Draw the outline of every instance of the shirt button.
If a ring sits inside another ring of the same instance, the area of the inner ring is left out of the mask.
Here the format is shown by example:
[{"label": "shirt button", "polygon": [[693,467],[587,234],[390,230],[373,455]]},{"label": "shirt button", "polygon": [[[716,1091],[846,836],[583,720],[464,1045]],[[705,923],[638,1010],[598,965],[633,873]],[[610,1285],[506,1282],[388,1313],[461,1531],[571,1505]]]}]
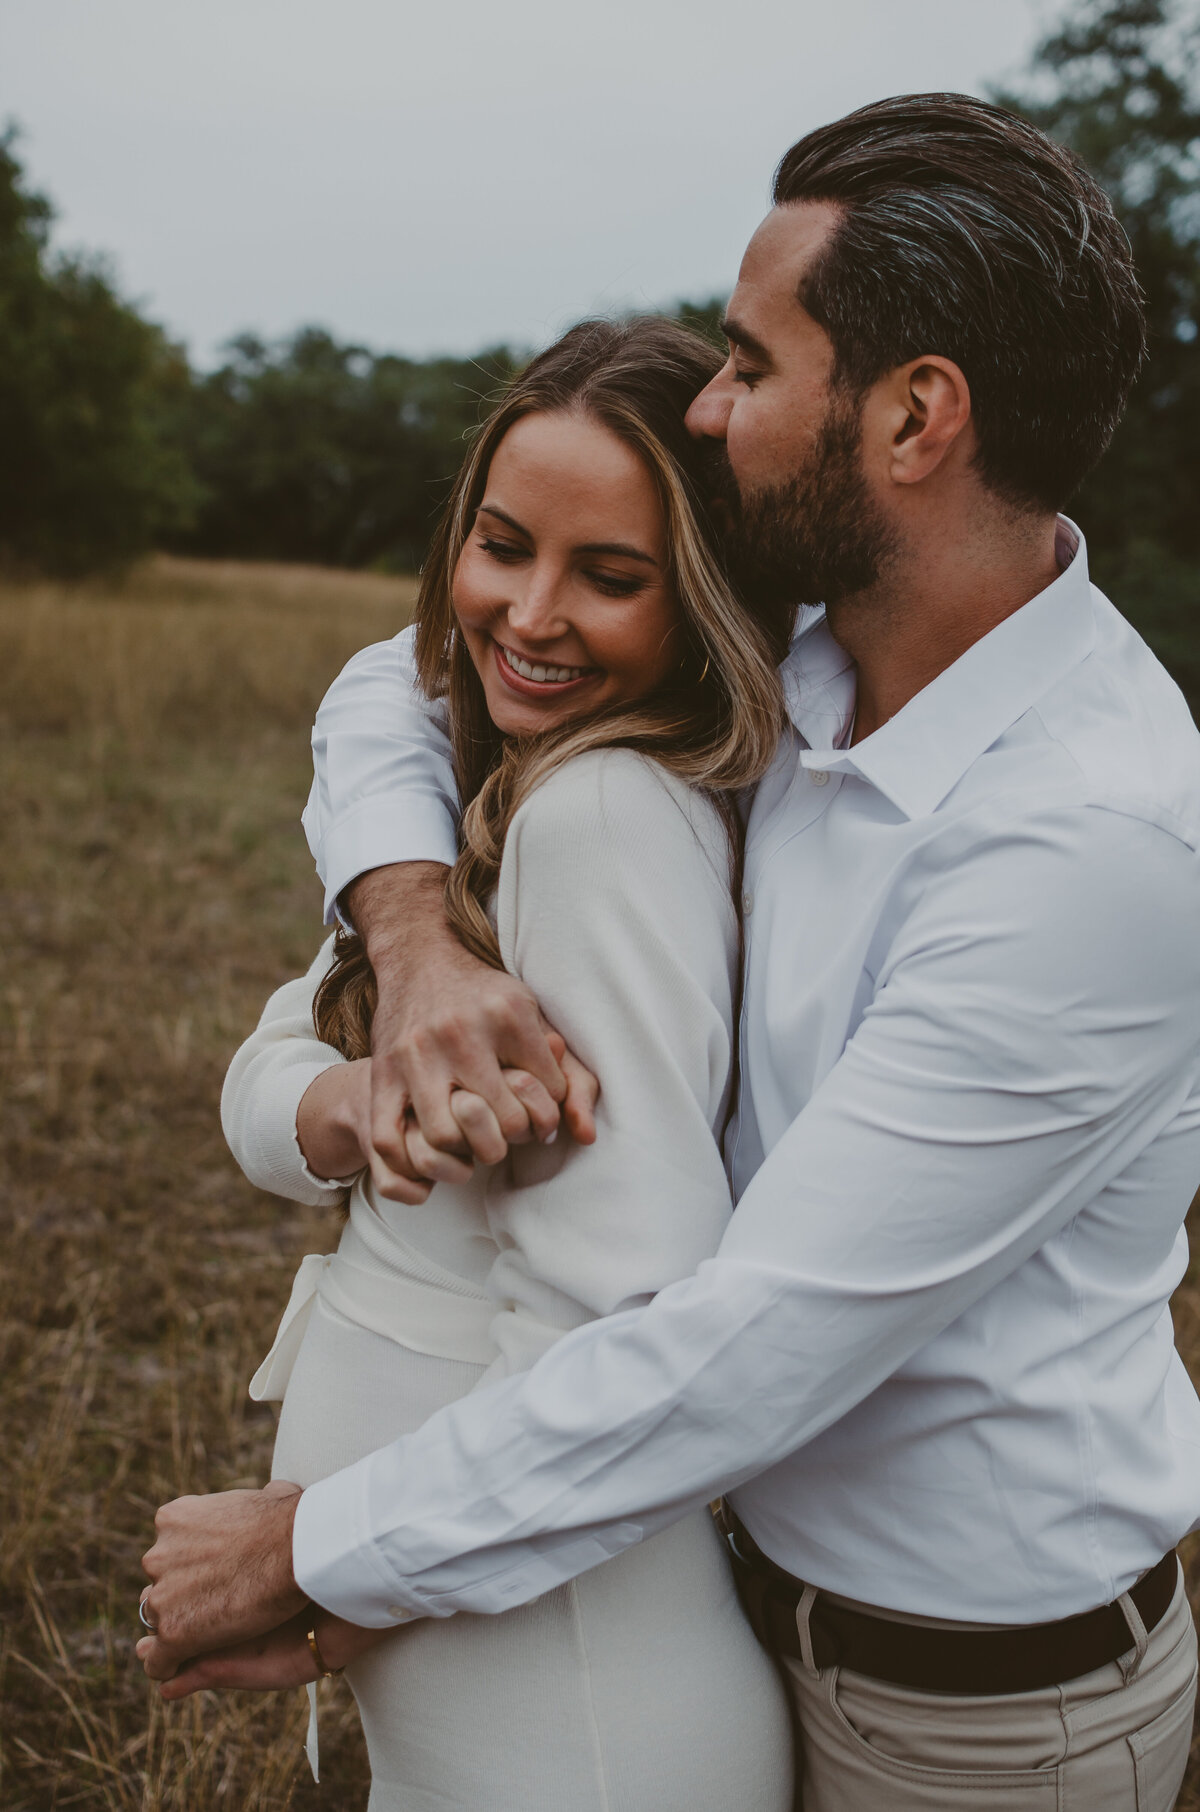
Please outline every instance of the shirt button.
[{"label": "shirt button", "polygon": [[809,770],[811,782],[814,786],[822,787],[828,784],[830,776],[827,770],[816,769]]},{"label": "shirt button", "polygon": [[752,891],[746,890],[742,896],[742,906],[744,914],[749,915],[752,913],[754,906],[754,896]]},{"label": "shirt button", "polygon": [[412,1613],[404,1607],[397,1605],[391,1605],[387,1607],[387,1614],[398,1621],[405,1622],[411,1620]]}]

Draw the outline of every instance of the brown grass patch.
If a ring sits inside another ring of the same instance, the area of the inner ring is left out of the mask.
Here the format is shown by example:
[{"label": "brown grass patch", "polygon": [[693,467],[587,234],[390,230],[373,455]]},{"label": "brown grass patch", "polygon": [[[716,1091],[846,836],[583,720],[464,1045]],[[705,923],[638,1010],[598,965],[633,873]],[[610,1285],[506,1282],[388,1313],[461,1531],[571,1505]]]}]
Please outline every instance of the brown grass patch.
[{"label": "brown grass patch", "polygon": [[[0,1423],[6,1435],[0,1490],[0,1803],[7,1812],[198,1812],[223,1805],[240,1812],[365,1805],[366,1770],[349,1695],[330,1689],[322,1732],[323,1788],[312,1787],[301,1754],[303,1695],[202,1697],[164,1711],[133,1658],[141,1555],[157,1503],[179,1493],[262,1481],[268,1470],[274,1418],[245,1395],[303,1251],[334,1243],[331,1223],[251,1190],[221,1143],[216,1107],[224,1067],[272,988],[308,963],[321,938],[319,893],[297,821],[309,780],[307,732],[319,695],[354,648],[395,631],[412,605],[412,583],[288,567],[151,561],[118,587],[0,586],[0,875],[13,942],[0,991]],[[1200,1363],[1200,1276],[1192,1274],[1176,1299],[1181,1347]],[[1179,1807],[1200,1812],[1200,1768],[1194,1768]]]},{"label": "brown grass patch", "polygon": [[349,1696],[331,1692],[322,1745],[326,1781],[319,1801],[300,1756],[303,1696],[204,1698],[164,1712],[133,1658],[141,1557],[159,1500],[265,1478],[274,1420],[246,1398],[246,1383],[277,1316],[299,1253],[332,1239],[326,1222],[251,1190],[220,1140],[216,1105],[225,1064],[271,988],[309,962],[322,936],[319,893],[297,821],[309,780],[307,731],[322,690],[356,647],[394,632],[411,610],[413,583],[297,569],[154,560],[117,587],[0,587],[0,874],[13,941],[0,990],[3,1182],[0,1194],[0,1386],[6,1454],[0,1474],[0,1803],[10,1812],[75,1806],[125,1812],[193,1812],[219,1804],[246,1811],[365,1803],[365,1769]]}]

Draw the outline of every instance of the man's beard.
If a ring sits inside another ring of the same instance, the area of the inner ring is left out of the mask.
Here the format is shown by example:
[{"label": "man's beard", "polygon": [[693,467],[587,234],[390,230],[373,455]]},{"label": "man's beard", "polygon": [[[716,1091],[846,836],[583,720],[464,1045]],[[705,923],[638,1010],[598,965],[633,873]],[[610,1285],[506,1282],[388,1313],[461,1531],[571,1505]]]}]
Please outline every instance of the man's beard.
[{"label": "man's beard", "polygon": [[778,611],[804,604],[835,604],[874,585],[897,548],[898,535],[869,491],[862,466],[861,407],[857,399],[834,393],[804,468],[787,478],[743,493],[738,489],[723,446],[714,445],[711,458],[715,480],[732,522],[726,553],[730,574],[742,595],[762,609]]}]

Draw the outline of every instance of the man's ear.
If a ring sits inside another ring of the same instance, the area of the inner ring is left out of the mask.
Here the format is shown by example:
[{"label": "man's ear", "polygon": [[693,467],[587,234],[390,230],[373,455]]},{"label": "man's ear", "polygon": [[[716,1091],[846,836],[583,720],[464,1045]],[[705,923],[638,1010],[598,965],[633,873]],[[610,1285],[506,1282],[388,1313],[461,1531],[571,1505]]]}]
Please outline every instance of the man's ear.
[{"label": "man's ear", "polygon": [[887,458],[888,476],[896,484],[914,484],[930,476],[962,442],[971,420],[971,398],[966,378],[956,363],[940,356],[927,356],[896,368],[879,385],[877,402],[883,408],[880,424],[888,434]]}]

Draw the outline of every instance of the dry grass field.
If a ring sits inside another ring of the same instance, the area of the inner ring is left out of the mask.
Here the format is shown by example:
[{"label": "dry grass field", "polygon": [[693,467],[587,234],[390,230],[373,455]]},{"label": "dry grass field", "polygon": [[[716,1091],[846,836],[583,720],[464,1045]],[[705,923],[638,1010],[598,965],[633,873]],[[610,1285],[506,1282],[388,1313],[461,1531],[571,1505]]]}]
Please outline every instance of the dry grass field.
[{"label": "dry grass field", "polygon": [[[0,587],[0,879],[10,940],[0,988],[0,1428],[0,1805],[8,1812],[200,1812],[363,1807],[367,1780],[352,1710],[336,1685],[327,1691],[320,1790],[308,1780],[300,1750],[304,1698],[199,1697],[164,1714],[133,1660],[140,1556],[160,1500],[265,1479],[273,1430],[271,1411],[249,1403],[245,1386],[270,1337],[299,1254],[334,1242],[333,1224],[251,1190],[221,1143],[216,1106],[225,1063],[272,988],[309,961],[320,939],[320,898],[297,821],[309,778],[307,730],[317,698],[351,651],[398,628],[412,602],[408,582],[277,567],[213,565],[158,559],[112,588]],[[1200,1272],[1177,1299],[1180,1343],[1200,1367]],[[1200,1769],[1179,1805],[1200,1812]]]},{"label": "dry grass field", "polygon": [[352,1712],[332,1688],[323,1731],[323,1784],[318,1798],[299,1753],[303,1696],[195,1700],[166,1714],[140,1677],[132,1652],[141,1554],[156,1502],[179,1493],[263,1480],[274,1423],[245,1393],[301,1252],[334,1242],[331,1224],[253,1191],[237,1173],[220,1139],[216,1108],[224,1065],[272,988],[309,961],[321,938],[320,897],[297,821],[309,780],[307,729],[320,694],[351,651],[400,627],[412,604],[411,582],[289,569],[153,561],[118,589],[0,588],[0,874],[9,944],[1,983],[0,1382],[5,1459],[0,1475],[0,1801],[6,1812],[82,1807],[129,1812],[365,1805],[365,1774]]}]

